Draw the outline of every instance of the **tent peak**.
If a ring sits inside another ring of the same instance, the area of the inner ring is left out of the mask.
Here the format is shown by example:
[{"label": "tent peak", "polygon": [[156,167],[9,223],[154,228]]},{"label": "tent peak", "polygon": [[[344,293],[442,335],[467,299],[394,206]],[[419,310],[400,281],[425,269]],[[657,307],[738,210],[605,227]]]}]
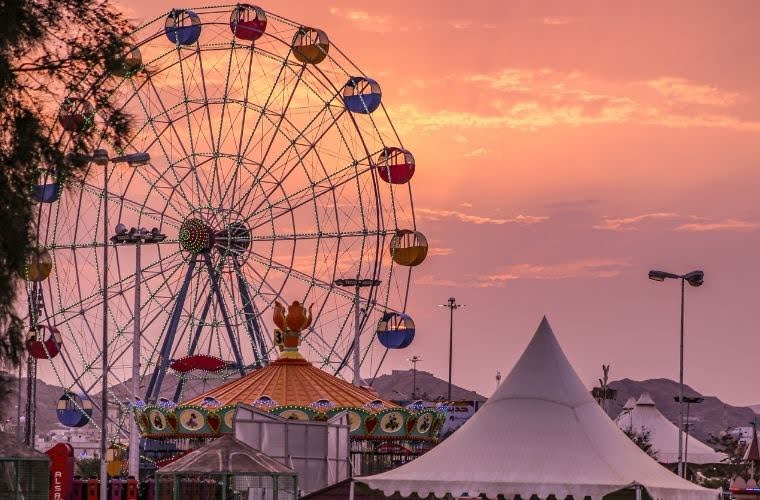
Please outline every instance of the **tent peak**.
[{"label": "tent peak", "polygon": [[640,396],[636,403],[639,406],[656,406],[656,405],[654,401],[648,392],[643,392]]}]

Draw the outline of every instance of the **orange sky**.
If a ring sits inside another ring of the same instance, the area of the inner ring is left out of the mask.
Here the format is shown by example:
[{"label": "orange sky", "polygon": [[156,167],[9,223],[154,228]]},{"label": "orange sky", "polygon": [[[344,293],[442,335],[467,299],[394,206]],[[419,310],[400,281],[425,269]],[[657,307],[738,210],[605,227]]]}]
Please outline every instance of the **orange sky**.
[{"label": "orange sky", "polygon": [[[322,29],[363,71],[379,80],[384,92],[383,103],[418,164],[413,186],[418,225],[432,243],[431,255],[415,272],[410,311],[417,323],[418,335],[410,349],[390,356],[385,369],[411,367],[404,359],[416,353],[424,359],[419,368],[447,377],[448,314],[435,306],[453,295],[468,307],[456,313],[454,382],[488,395],[493,390],[495,370],[509,371],[545,313],[572,362],[589,387],[601,374],[601,363],[612,365],[611,378],[678,378],[678,288],[675,282],[657,283],[646,280],[650,267],[681,273],[700,267],[707,275],[703,288],[687,290],[686,349],[686,382],[701,392],[738,404],[759,403],[750,354],[760,350],[760,332],[755,315],[759,281],[760,214],[753,201],[760,179],[760,66],[756,63],[760,37],[760,2],[646,1],[625,3],[600,1],[389,1],[369,3],[280,0],[260,7]],[[176,5],[166,0],[121,1],[136,22],[145,22]]]}]

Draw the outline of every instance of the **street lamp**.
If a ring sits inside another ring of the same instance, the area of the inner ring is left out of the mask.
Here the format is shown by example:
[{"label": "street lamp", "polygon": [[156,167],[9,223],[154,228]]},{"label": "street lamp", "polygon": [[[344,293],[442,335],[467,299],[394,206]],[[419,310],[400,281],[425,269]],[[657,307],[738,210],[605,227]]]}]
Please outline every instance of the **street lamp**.
[{"label": "street lamp", "polygon": [[361,316],[360,305],[360,288],[378,286],[381,284],[381,280],[371,279],[345,278],[347,279],[337,279],[333,282],[336,286],[343,287],[351,287],[355,288],[354,302],[355,322],[355,334],[353,346],[354,372],[352,383],[357,386],[362,386],[367,384],[360,378],[360,366],[361,362],[360,351]]},{"label": "street lamp", "polygon": [[[158,229],[154,228],[150,231],[144,228],[132,228],[128,230],[124,224],[118,223],[115,229],[115,235],[109,239],[115,244],[135,244],[135,283],[134,306],[132,365],[132,390],[134,399],[138,398],[139,389],[140,367],[141,309],[141,301],[140,297],[141,287],[141,248],[143,244],[159,243],[165,239],[166,235],[160,233]],[[129,456],[128,462],[130,475],[139,480],[139,432],[135,417],[131,414],[130,419],[131,424],[130,429]]]},{"label": "street lamp", "polygon": [[658,270],[651,270],[648,275],[650,280],[658,281],[662,282],[666,279],[681,279],[681,285],[680,344],[679,385],[679,405],[680,409],[679,420],[678,475],[684,477],[683,457],[682,453],[683,447],[683,425],[684,421],[683,396],[684,344],[684,307],[685,285],[687,282],[694,287],[698,287],[702,285],[704,280],[704,272],[700,270],[695,270],[684,275],[680,275]]},{"label": "street lamp", "polygon": [[107,492],[108,472],[106,463],[107,443],[108,381],[108,271],[108,251],[109,241],[108,218],[108,180],[109,174],[108,167],[109,161],[114,164],[121,163],[127,163],[131,166],[141,166],[150,161],[149,153],[135,153],[109,158],[108,152],[103,149],[96,149],[91,156],[83,159],[104,167],[103,202],[103,232],[104,236],[103,247],[103,288],[102,292],[103,300],[102,365],[101,433],[100,454],[101,459],[100,476],[100,498],[106,498]]},{"label": "street lamp", "polygon": [[[683,400],[687,405],[686,422],[685,426],[686,436],[684,444],[684,478],[686,475],[686,470],[688,467],[688,443],[690,420],[689,416],[690,404],[699,404],[704,401],[704,397],[688,397],[684,396]],[[679,396],[675,396],[674,399],[677,403],[679,400]]]},{"label": "street lamp", "polygon": [[448,376],[448,393],[447,398],[449,402],[452,400],[452,369],[453,347],[453,314],[455,310],[466,305],[461,304],[457,304],[455,298],[451,296],[446,304],[439,304],[438,307],[445,307],[450,309],[450,338],[449,353]]},{"label": "street lamp", "polygon": [[409,360],[413,365],[413,388],[411,398],[412,400],[416,400],[416,365],[417,363],[422,361],[422,360],[419,356],[415,355],[411,358],[408,358],[408,362]]}]

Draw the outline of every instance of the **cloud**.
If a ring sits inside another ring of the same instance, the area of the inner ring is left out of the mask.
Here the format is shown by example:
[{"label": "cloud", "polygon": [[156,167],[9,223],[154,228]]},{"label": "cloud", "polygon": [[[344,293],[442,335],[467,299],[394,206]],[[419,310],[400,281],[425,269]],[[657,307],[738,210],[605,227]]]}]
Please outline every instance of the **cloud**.
[{"label": "cloud", "polygon": [[331,14],[342,18],[348,21],[355,23],[360,30],[381,33],[392,31],[394,27],[391,22],[392,18],[388,15],[378,15],[372,14],[366,11],[353,9],[342,9],[333,7],[328,10]]},{"label": "cloud", "polygon": [[610,258],[599,259],[591,258],[551,264],[539,264],[525,263],[512,265],[497,273],[489,275],[481,275],[478,280],[481,287],[502,286],[508,281],[528,279],[547,280],[567,279],[580,277],[587,278],[612,278],[618,276],[631,266],[630,262],[626,259]]},{"label": "cloud", "polygon": [[437,131],[443,129],[499,129],[508,128],[529,131],[558,126],[570,126],[574,127],[604,124],[632,124],[680,129],[685,128],[716,128],[755,132],[760,130],[760,121],[745,119],[728,111],[742,100],[741,94],[683,78],[666,76],[643,81],[624,82],[596,77],[577,71],[563,72],[544,67],[536,68],[507,67],[494,72],[454,75],[442,79],[435,85],[452,85],[461,83],[475,87],[468,93],[479,93],[488,104],[476,110],[471,107],[423,109],[417,103],[400,106],[400,127],[405,130]]},{"label": "cloud", "polygon": [[673,221],[664,229],[669,230],[693,232],[724,231],[748,231],[760,228],[760,221],[756,221],[737,218],[712,219],[693,215],[681,215],[670,212],[655,212],[625,217],[603,217],[599,223],[593,226],[594,229],[617,231],[635,231],[640,230],[642,225],[656,221]]},{"label": "cloud", "polygon": [[455,253],[453,248],[443,247],[431,246],[428,250],[427,256],[447,256],[452,255]]},{"label": "cloud", "polygon": [[463,202],[458,205],[464,208],[472,208],[473,206],[473,204],[469,202]]},{"label": "cloud", "polygon": [[488,156],[489,152],[491,151],[487,148],[481,147],[473,150],[463,155],[466,158],[478,158]]},{"label": "cloud", "polygon": [[419,285],[424,286],[437,286],[456,287],[460,287],[463,285],[460,281],[442,278],[434,275],[425,275],[421,276],[416,276],[412,279],[415,286]]},{"label": "cloud", "polygon": [[539,223],[548,219],[548,216],[519,215],[509,218],[498,218],[468,214],[460,211],[448,210],[438,210],[426,208],[417,208],[414,213],[419,219],[433,221],[441,221],[447,219],[454,219],[466,223],[472,223],[477,225],[490,224],[500,225],[509,224],[520,224],[527,225]]},{"label": "cloud", "polygon": [[715,221],[701,220],[680,225],[674,229],[678,231],[700,232],[717,231],[748,231],[756,229],[760,226],[759,222],[729,218]]},{"label": "cloud", "polygon": [[558,16],[549,16],[541,18],[541,23],[546,25],[555,26],[564,25],[568,24],[573,21],[571,18]]},{"label": "cloud", "polygon": [[735,104],[741,95],[734,92],[729,92],[723,91],[714,86],[696,83],[684,78],[672,77],[663,77],[644,82],[645,85],[653,89],[664,96],[674,101],[685,103],[711,106],[726,107]]},{"label": "cloud", "polygon": [[590,258],[549,264],[522,263],[509,266],[496,273],[481,275],[466,275],[455,280],[435,275],[427,275],[414,277],[414,285],[479,288],[492,288],[506,286],[510,281],[523,280],[558,280],[578,278],[608,279],[620,276],[630,268],[631,264],[628,259],[614,258]]},{"label": "cloud", "polygon": [[460,30],[469,28],[473,24],[471,20],[458,20],[460,21],[455,21],[450,23],[450,26],[455,29]]},{"label": "cloud", "polygon": [[641,229],[638,226],[642,223],[655,220],[661,220],[679,218],[678,214],[670,212],[653,212],[634,216],[624,217],[603,217],[601,222],[593,227],[593,229],[619,231],[632,231]]}]

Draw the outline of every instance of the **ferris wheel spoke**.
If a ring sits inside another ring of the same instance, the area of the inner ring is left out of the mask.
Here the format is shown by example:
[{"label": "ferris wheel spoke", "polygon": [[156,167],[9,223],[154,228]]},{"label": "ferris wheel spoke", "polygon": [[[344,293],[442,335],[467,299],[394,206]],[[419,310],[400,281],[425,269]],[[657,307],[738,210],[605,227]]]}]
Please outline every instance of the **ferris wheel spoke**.
[{"label": "ferris wheel spoke", "polygon": [[[182,92],[182,97],[185,109],[185,120],[190,148],[191,166],[195,173],[197,195],[199,196],[198,205],[201,205],[200,195],[205,192],[202,187],[201,180],[197,174],[196,153],[196,146],[193,134],[193,130],[190,119],[193,115],[190,110],[189,104],[191,100],[188,94],[187,87],[187,79],[185,75],[185,71],[180,47],[177,45],[177,53],[179,57],[179,69]],[[206,193],[206,201],[211,207],[211,199]],[[208,95],[204,91],[203,100],[207,101]]]},{"label": "ferris wheel spoke", "polygon": [[[290,140],[290,146],[286,148],[273,164],[276,165],[284,156],[289,151],[294,151],[298,158],[283,176],[272,176],[275,180],[274,187],[269,192],[265,192],[261,198],[261,201],[252,209],[255,214],[275,193],[279,189],[283,186],[286,179],[295,171],[300,167],[306,172],[307,170],[304,159],[308,154],[314,151],[317,143],[329,132],[330,128],[334,126],[334,121],[322,133],[318,139],[309,143],[305,152],[300,153],[295,147],[297,139]],[[305,186],[300,192],[308,192],[309,189],[313,189],[316,185],[329,181],[335,174],[328,174],[325,170],[325,177],[320,181],[312,181],[310,178],[310,185]],[[247,200],[250,190],[241,199],[238,205],[243,205]],[[267,169],[270,173],[273,169]],[[303,134],[302,130],[299,134]],[[336,173],[342,172],[340,170]]]},{"label": "ferris wheel spoke", "polygon": [[[177,143],[183,152],[183,156],[187,158],[189,156],[179,133],[174,125],[174,121],[166,107],[160,93],[156,87],[152,77],[149,74],[146,79],[149,87],[153,95],[161,110],[161,115],[165,116],[167,120],[167,126],[165,130],[170,128],[174,134]],[[174,165],[170,155],[161,139],[163,131],[159,133],[155,125],[155,119],[153,114],[149,112],[145,102],[140,93],[135,90],[141,107],[147,119],[147,123],[151,130],[167,164],[170,167]],[[192,206],[192,202],[188,199],[186,194],[181,187],[182,185],[175,176],[175,181],[179,191],[180,196],[184,199],[188,206]],[[174,145],[174,140],[170,142]]]},{"label": "ferris wheel spoke", "polygon": [[[167,220],[174,223],[177,229],[181,223],[180,220],[170,216],[164,212],[159,212],[148,208],[143,204],[128,199],[125,195],[115,193],[109,191],[108,195],[109,199],[114,201],[117,205],[121,206],[141,215],[145,215],[146,217],[159,223]],[[103,189],[89,183],[84,183],[82,190],[97,197],[102,197]],[[175,212],[179,213],[178,209],[174,207]]]},{"label": "ferris wheel spoke", "polygon": [[[245,127],[246,123],[247,113],[249,105],[242,105],[242,116],[240,128],[240,132],[237,143],[236,155],[238,168],[233,169],[233,173],[231,181],[229,182],[225,191],[220,197],[219,203],[223,204],[229,192],[230,188],[237,186],[238,178],[238,173],[243,164],[242,161],[243,156],[241,154]],[[254,50],[252,49],[247,51],[248,57],[248,66],[244,86],[245,89],[244,94],[243,103],[248,103],[249,99],[254,56]]]},{"label": "ferris wheel spoke", "polygon": [[[208,187],[212,194],[213,192],[215,183],[219,183],[219,191],[221,196],[221,186],[218,174],[218,159],[217,155],[219,151],[219,141],[221,141],[222,127],[224,119],[224,108],[226,104],[225,100],[229,83],[229,66],[227,71],[222,113],[220,120],[220,125],[217,140],[214,139],[213,123],[209,102],[209,93],[207,89],[206,78],[206,74],[203,68],[203,61],[202,52],[199,45],[195,52],[200,70],[200,76],[202,87],[202,92],[206,102],[204,107],[206,114],[209,135],[208,140],[208,146],[213,152],[214,158],[210,181]],[[233,50],[229,50],[230,56],[230,67]],[[213,196],[208,196],[210,206]]]},{"label": "ferris wheel spoke", "polygon": [[[81,297],[79,301],[70,304],[66,306],[60,305],[60,309],[50,316],[50,320],[59,319],[59,315],[64,315],[74,310],[79,307],[78,315],[83,315],[93,309],[103,305],[97,300],[102,297],[103,292],[101,288],[90,295],[85,297]],[[109,293],[109,298],[116,297],[121,293],[121,289],[130,291],[131,287],[123,287],[124,283],[132,282],[134,287],[134,273],[113,283],[109,283],[108,289]],[[177,251],[168,255],[164,258],[157,261],[145,267],[144,269],[149,269],[154,266],[158,266],[181,253],[178,249]],[[64,324],[74,318],[67,318],[64,316],[62,321],[55,324]],[[85,309],[84,305],[93,300],[93,303],[89,304]]]},{"label": "ferris wheel spoke", "polygon": [[271,86],[271,88],[263,106],[249,135],[245,145],[242,149],[238,148],[238,157],[248,157],[248,149],[255,136],[261,122],[268,109],[279,83],[285,72],[286,67],[288,67],[288,57],[290,54],[290,48],[287,55],[284,58],[280,59],[282,62],[277,75]]},{"label": "ferris wheel spoke", "polygon": [[275,271],[302,281],[305,283],[348,299],[354,299],[352,294],[330,283],[325,282],[317,278],[294,269],[290,266],[283,265],[271,259],[267,259],[252,252],[248,255],[255,261],[266,266]]},{"label": "ferris wheel spoke", "polygon": [[[301,71],[296,75],[294,84],[283,109],[279,112],[275,114],[276,118],[271,132],[269,142],[260,158],[256,171],[253,175],[253,179],[259,179],[259,175],[262,168],[266,161],[272,146],[280,133],[280,129],[284,121],[288,109],[296,93],[305,67],[302,67]],[[268,114],[268,101],[260,115],[250,135],[243,154],[245,156],[261,122],[261,118]],[[237,206],[241,206],[247,202],[249,196],[253,189],[259,183],[252,183],[251,187],[241,198],[239,202],[237,202]],[[265,140],[265,134],[262,134],[261,141]],[[287,60],[283,64],[283,68],[287,66]]]},{"label": "ferris wheel spoke", "polygon": [[252,231],[272,222],[268,220],[259,223],[254,217],[260,216],[273,211],[275,207],[279,207],[287,204],[291,208],[287,211],[283,210],[278,214],[272,214],[272,220],[284,215],[288,214],[300,207],[314,202],[323,196],[331,194],[338,188],[351,182],[361,175],[372,171],[372,167],[367,165],[361,170],[359,170],[359,164],[346,166],[319,180],[314,182],[312,186],[305,187],[286,196],[272,202],[265,208],[260,208],[249,216],[246,220],[254,222],[250,227]]}]

